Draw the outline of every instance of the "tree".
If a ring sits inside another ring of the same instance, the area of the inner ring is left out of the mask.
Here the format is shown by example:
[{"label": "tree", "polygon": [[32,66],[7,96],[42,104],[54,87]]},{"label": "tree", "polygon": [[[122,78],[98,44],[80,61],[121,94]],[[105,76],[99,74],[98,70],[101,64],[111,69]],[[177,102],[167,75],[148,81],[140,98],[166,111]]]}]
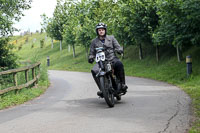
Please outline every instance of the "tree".
[{"label": "tree", "polygon": [[76,3],[74,3],[70,1],[71,2],[65,2],[64,4],[64,8],[67,15],[69,19],[65,22],[63,34],[65,42],[69,45],[72,45],[73,51],[73,56],[75,59],[76,54],[75,56],[75,51],[76,35],[77,31],[78,19],[77,21],[78,10],[77,10],[78,8],[76,7]]},{"label": "tree", "polygon": [[[122,1],[118,1],[115,6],[115,11],[114,15],[116,15],[112,25],[113,33],[119,42],[119,43],[123,45],[123,49],[126,50],[124,49],[125,45],[131,45],[135,44],[134,40],[135,41],[133,36],[131,36],[132,31],[129,25],[130,25],[130,20],[132,19],[132,15],[130,7],[129,1],[125,1],[121,0]],[[125,52],[124,50],[123,58],[124,58]]]},{"label": "tree", "polygon": [[180,7],[179,7],[182,12],[181,18],[179,15],[179,17],[181,23],[181,29],[182,37],[181,35],[180,39],[183,40],[184,45],[190,44],[199,46],[200,44],[200,29],[199,25],[200,21],[200,1],[198,0],[183,0],[183,1],[180,5]]},{"label": "tree", "polygon": [[17,29],[13,27],[14,21],[19,21],[23,15],[22,11],[25,10],[29,9],[30,8],[30,4],[32,0],[23,0],[7,1],[3,1],[1,0],[0,3],[1,1],[0,8],[0,35],[1,37],[5,36],[12,35],[13,32],[17,30]]},{"label": "tree", "polygon": [[91,42],[91,41],[96,35],[95,28],[95,24],[96,26],[97,21],[95,21],[96,16],[95,11],[98,4],[98,1],[96,1],[82,0],[81,2],[77,4],[77,9],[78,7],[79,14],[77,19],[79,20],[79,25],[77,27],[77,36],[76,41],[81,44],[85,47],[86,57],[87,58],[88,58],[88,54],[89,46]]},{"label": "tree", "polygon": [[53,29],[52,18],[48,18],[46,15],[47,14],[43,14],[42,16],[41,14],[41,17],[43,21],[41,24],[43,29],[45,30],[47,34],[51,39],[51,48],[53,48],[53,40],[54,34],[52,33],[54,33]]},{"label": "tree", "polygon": [[23,15],[22,11],[30,8],[31,0],[21,0],[9,1],[1,0],[0,3],[0,67],[14,68],[16,65],[15,61],[16,59],[11,52],[10,48],[11,49],[12,47],[8,44],[9,38],[13,33],[13,32],[17,30],[17,29],[13,27],[13,25],[15,21],[19,21],[21,17]]},{"label": "tree", "polygon": [[52,34],[55,39],[62,40],[64,36],[66,41],[69,45],[72,45],[75,53],[74,44],[79,43],[85,46],[87,56],[88,49],[91,39],[95,37],[95,25],[99,22],[105,22],[108,26],[108,34],[114,34],[121,44],[123,44],[123,47],[128,44],[137,44],[139,47],[139,58],[142,59],[143,57],[142,49],[142,45],[152,45],[156,46],[156,54],[157,62],[159,59],[159,46],[166,45],[173,45],[177,50],[177,55],[179,62],[181,59],[181,48],[186,45],[195,44],[199,44],[200,37],[198,24],[200,21],[199,17],[200,9],[200,2],[197,0],[177,0],[179,1],[169,0],[165,1],[161,0],[128,0],[130,1],[122,0],[90,0],[74,1],[70,0],[68,1],[62,2],[58,0],[56,8],[54,12],[54,16],[47,27],[51,28],[49,30]]},{"label": "tree", "polygon": [[53,29],[49,31],[53,32],[51,33],[55,39],[60,41],[60,51],[62,50],[62,46],[63,36],[62,36],[64,29],[64,25],[66,21],[66,15],[63,9],[62,2],[63,1],[57,0],[57,4],[53,14],[52,23],[51,28]]},{"label": "tree", "polygon": [[142,59],[143,57],[142,48],[142,44],[145,45],[149,44],[152,45],[152,36],[153,32],[156,28],[158,24],[158,17],[156,13],[156,6],[154,5],[155,1],[156,0],[140,0],[134,1],[136,0],[130,0],[131,10],[131,17],[129,21],[130,23],[130,28],[132,32],[131,31],[130,36],[134,38],[136,42],[139,46],[139,58]]},{"label": "tree", "polygon": [[13,68],[17,67],[16,66],[16,61],[15,63],[16,58],[12,52],[11,51],[12,47],[13,46],[8,43],[9,39],[10,38],[0,38],[0,69],[2,68],[3,70]]},{"label": "tree", "polygon": [[180,5],[182,4],[182,0],[178,1],[169,0],[167,1],[158,0],[157,3],[157,7],[158,9],[157,14],[158,14],[160,19],[159,22],[159,26],[157,30],[155,32],[153,36],[154,40],[154,42],[158,44],[159,45],[173,45],[177,50],[177,56],[179,63],[182,59],[181,48],[183,45],[184,37],[183,39],[182,33],[184,29],[181,28],[181,23],[183,23],[183,19],[182,21],[183,16],[182,12],[180,9]]}]

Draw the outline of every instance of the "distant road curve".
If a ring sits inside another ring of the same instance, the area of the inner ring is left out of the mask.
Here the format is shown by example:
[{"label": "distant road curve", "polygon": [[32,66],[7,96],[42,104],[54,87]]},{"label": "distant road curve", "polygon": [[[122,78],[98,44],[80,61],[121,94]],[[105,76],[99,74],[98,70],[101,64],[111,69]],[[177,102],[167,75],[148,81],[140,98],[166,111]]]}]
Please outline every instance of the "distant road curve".
[{"label": "distant road curve", "polygon": [[51,70],[49,72],[51,83],[51,85],[45,94],[33,100],[22,105],[0,111],[0,132],[3,133],[185,133],[189,127],[190,118],[190,99],[183,91],[176,87],[169,84],[148,79],[132,77],[126,77],[127,83],[129,87],[128,92],[125,96],[123,96],[121,101],[117,103],[114,108],[108,108],[104,100],[97,97],[96,93],[98,90],[94,82],[90,73],[79,72],[57,71]]}]

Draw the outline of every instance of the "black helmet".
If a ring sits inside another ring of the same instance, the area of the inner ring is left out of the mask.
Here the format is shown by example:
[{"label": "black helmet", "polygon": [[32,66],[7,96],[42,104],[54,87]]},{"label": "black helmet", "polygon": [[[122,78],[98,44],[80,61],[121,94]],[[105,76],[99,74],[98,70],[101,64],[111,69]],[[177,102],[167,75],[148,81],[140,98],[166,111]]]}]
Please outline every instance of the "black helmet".
[{"label": "black helmet", "polygon": [[106,36],[107,25],[103,23],[98,23],[96,26],[96,32],[98,36],[98,29],[103,29],[101,28],[105,29],[105,34]]}]

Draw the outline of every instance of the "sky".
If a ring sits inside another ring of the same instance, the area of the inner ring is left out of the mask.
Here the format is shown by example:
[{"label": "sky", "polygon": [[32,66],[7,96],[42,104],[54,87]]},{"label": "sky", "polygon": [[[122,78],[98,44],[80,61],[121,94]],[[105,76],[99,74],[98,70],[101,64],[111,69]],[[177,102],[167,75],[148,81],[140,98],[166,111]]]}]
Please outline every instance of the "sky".
[{"label": "sky", "polygon": [[18,35],[22,32],[30,29],[31,32],[35,32],[36,30],[40,30],[41,28],[41,24],[42,20],[40,16],[41,15],[45,13],[48,17],[52,17],[53,16],[53,12],[56,6],[56,0],[33,0],[31,4],[31,8],[28,10],[26,10],[23,12],[25,16],[22,17],[19,22],[15,22],[17,23],[13,26],[21,30],[20,32],[16,32],[13,34]]}]

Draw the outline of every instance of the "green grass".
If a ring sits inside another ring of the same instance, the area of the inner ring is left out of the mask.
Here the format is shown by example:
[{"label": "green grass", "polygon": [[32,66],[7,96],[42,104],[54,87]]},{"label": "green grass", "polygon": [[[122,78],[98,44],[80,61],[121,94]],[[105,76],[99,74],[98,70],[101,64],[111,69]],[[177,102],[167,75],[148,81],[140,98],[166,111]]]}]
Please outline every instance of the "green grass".
[{"label": "green grass", "polygon": [[[199,70],[200,62],[200,47],[196,47],[188,48],[184,50],[183,57],[187,55],[192,55],[193,61],[193,72],[189,79],[186,75],[186,66],[185,59],[181,62],[177,62],[176,52],[175,48],[171,47],[161,47],[160,51],[161,55],[159,63],[155,60],[155,48],[146,45],[143,49],[144,57],[143,61],[138,59],[138,48],[135,46],[129,46],[125,48],[125,57],[123,61],[125,68],[126,75],[133,76],[149,78],[170,83],[175,85],[181,88],[190,96],[192,100],[193,114],[196,118],[192,124],[192,126],[189,132],[192,133],[200,133],[200,68]],[[50,57],[50,65],[48,69],[64,70],[75,71],[80,71],[89,72],[93,65],[87,63],[85,51],[82,46],[76,46],[76,58],[73,58],[72,48],[70,52],[68,52],[67,44],[63,43],[63,49],[61,52],[59,49],[59,42],[54,42],[54,47],[52,50],[50,39],[45,40],[44,48],[40,48],[39,41],[45,37],[45,34],[34,34],[33,36],[29,37],[29,41],[27,43],[23,44],[21,50],[18,50],[18,47],[22,44],[20,43],[16,44],[16,48],[15,50],[17,54],[21,61],[41,61],[43,66],[46,66],[47,55]],[[37,40],[34,44],[34,47],[32,48],[34,38],[37,38]]]},{"label": "green grass", "polygon": [[[37,86],[30,88],[31,87],[26,88],[22,88],[24,89],[17,91],[11,91],[2,95],[0,95],[0,109],[3,109],[8,108],[15,105],[21,104],[27,101],[39,96],[43,93],[44,93],[46,89],[49,85],[47,70],[47,69],[46,65],[42,64],[40,66],[40,79]],[[39,46],[40,39],[45,38],[45,34],[35,34],[32,36],[28,35],[24,36],[16,36],[11,39],[10,43],[13,44],[13,45],[15,49],[13,50],[16,55],[17,55],[19,60],[18,61],[19,67],[27,66],[28,65],[33,64],[39,61],[39,57],[38,57],[34,54],[37,50]],[[0,89],[4,89],[13,86],[13,76],[11,75],[2,75],[4,76],[0,76]],[[18,85],[24,84],[26,83],[25,78],[25,72],[19,72],[18,71],[17,76]],[[30,69],[28,72],[28,81],[32,80],[32,73]],[[29,46],[33,44],[34,42],[35,47],[34,52]],[[38,69],[36,69],[36,73],[38,73]],[[31,50],[33,53],[29,54]],[[27,58],[30,57],[32,58]]]},{"label": "green grass", "polygon": [[[23,103],[34,98],[39,96],[43,93],[44,93],[49,84],[47,73],[47,69],[43,66],[41,66],[40,75],[40,79],[37,85],[33,87],[30,87],[24,88],[20,90],[15,91],[15,90],[8,92],[4,94],[0,95],[0,110],[3,109],[11,107],[15,105],[18,105]],[[3,79],[1,76],[1,84],[0,88],[1,90],[9,87],[12,87],[14,83],[13,82],[13,77],[12,75],[4,75]],[[24,84],[26,83],[25,78],[25,73],[23,72],[19,72],[18,74],[17,72],[18,85]],[[32,72],[30,71],[28,72],[29,76],[28,76],[29,81],[32,80]],[[6,78],[4,77],[6,76]]]},{"label": "green grass", "polygon": [[40,88],[42,87],[37,88],[33,87],[35,88],[25,88],[15,93],[15,91],[9,92],[0,97],[0,110],[3,109],[11,107],[17,105],[21,104],[34,98],[37,97],[43,93],[44,93],[44,92],[46,88]]},{"label": "green grass", "polygon": [[31,48],[32,43],[32,39],[36,38],[40,38],[36,40],[39,40],[45,37],[45,34],[39,35],[41,34],[35,34],[37,35],[33,35],[29,40],[29,42],[23,45],[21,50],[19,50],[17,49],[19,45],[19,44],[16,45],[16,49],[15,50],[21,62],[22,61],[26,61],[24,62],[31,61],[38,61],[42,62],[43,65],[47,65],[47,56],[51,57],[50,58],[50,66],[48,69],[66,70],[77,71],[89,71],[92,65],[88,64],[84,50],[85,49],[81,46],[77,46],[76,49],[76,57],[78,58],[73,58],[72,51],[72,46],[70,52],[68,52],[68,48],[66,44],[64,42],[63,45],[63,49],[61,52],[59,46],[60,45],[59,42],[55,42],[54,44],[54,48],[52,50],[51,45],[51,43],[49,38],[45,41],[45,45],[44,48],[40,48],[39,42],[36,42],[34,48]]}]

